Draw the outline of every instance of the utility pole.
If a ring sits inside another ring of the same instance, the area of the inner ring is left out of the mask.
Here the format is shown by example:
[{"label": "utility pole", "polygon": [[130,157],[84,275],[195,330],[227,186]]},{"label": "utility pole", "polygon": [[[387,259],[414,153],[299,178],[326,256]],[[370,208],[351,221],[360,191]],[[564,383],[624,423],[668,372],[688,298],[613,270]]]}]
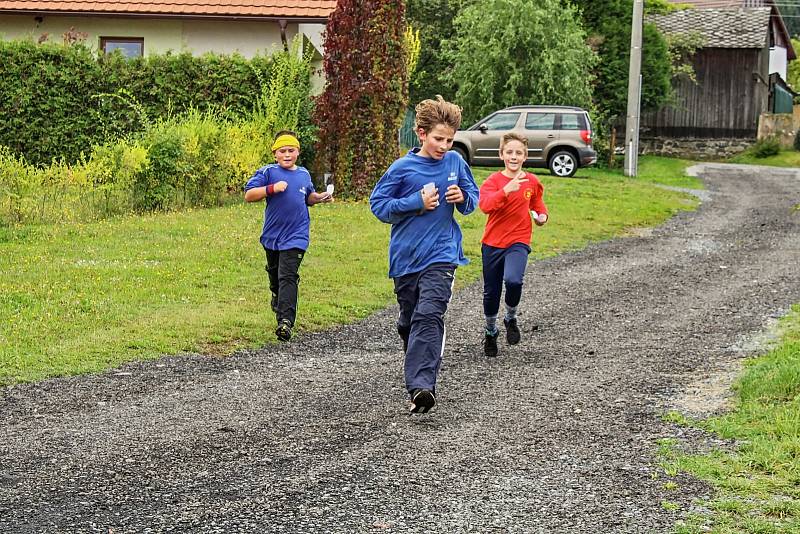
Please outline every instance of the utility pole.
[{"label": "utility pole", "polygon": [[638,168],[639,124],[641,84],[642,25],[644,0],[634,0],[633,8],[629,73],[625,145],[625,155],[624,172],[625,176],[637,176]]}]

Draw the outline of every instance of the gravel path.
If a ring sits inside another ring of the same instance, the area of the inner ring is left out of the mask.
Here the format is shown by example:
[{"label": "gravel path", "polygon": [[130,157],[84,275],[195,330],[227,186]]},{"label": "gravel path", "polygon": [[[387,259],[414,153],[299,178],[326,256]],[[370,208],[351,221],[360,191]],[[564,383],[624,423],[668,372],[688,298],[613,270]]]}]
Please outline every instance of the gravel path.
[{"label": "gravel path", "polygon": [[402,382],[400,343],[393,329],[394,308],[355,324],[227,358],[187,356],[127,365],[103,374],[52,380],[0,390],[0,532],[422,532],[668,532],[679,515],[661,506],[666,499],[690,510],[692,499],[708,494],[709,488],[685,476],[678,479],[680,491],[668,491],[656,465],[657,439],[691,433],[660,421],[659,415],[693,380],[741,357],[742,341],[764,330],[767,320],[800,300],[800,177],[795,171],[712,165],[700,168],[710,195],[697,212],[682,214],[647,235],[610,241],[530,266],[521,318],[524,342],[488,362],[482,355],[479,285],[456,292],[448,314],[448,338],[436,412],[425,416],[407,417]]}]

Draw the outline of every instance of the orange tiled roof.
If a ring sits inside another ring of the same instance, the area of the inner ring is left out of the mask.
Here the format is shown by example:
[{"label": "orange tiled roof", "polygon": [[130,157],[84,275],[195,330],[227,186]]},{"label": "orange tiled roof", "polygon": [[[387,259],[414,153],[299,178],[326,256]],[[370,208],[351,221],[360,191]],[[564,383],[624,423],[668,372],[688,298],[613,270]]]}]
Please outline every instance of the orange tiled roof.
[{"label": "orange tiled roof", "polygon": [[60,1],[48,0],[6,1],[0,0],[0,12],[16,11],[21,12],[87,14],[161,15],[240,17],[275,17],[325,19],[336,8],[336,0],[290,0],[286,1],[268,0],[169,0],[162,1],[146,0],[87,1],[83,0],[64,0]]}]

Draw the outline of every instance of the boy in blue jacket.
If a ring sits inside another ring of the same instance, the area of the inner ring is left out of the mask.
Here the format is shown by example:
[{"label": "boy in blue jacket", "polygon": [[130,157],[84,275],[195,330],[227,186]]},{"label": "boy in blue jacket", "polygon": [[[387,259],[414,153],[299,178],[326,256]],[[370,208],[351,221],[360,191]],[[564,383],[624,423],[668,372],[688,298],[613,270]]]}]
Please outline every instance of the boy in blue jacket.
[{"label": "boy in blue jacket", "polygon": [[245,200],[250,203],[266,199],[263,228],[260,240],[266,254],[266,269],[272,297],[271,306],[277,321],[276,337],[282,341],[290,341],[296,317],[298,294],[299,268],[309,243],[310,218],[308,207],[321,202],[330,202],[334,199],[329,193],[316,193],[309,173],[305,168],[295,165],[300,153],[300,145],[295,133],[288,131],[280,131],[271,147],[276,163],[267,165],[257,170],[245,185]]},{"label": "boy in blue jacket", "polygon": [[422,144],[393,163],[377,183],[370,197],[371,210],[379,220],[392,225],[389,249],[389,275],[394,281],[395,291],[400,310],[397,326],[405,350],[405,383],[410,396],[412,413],[425,413],[435,405],[436,378],[441,364],[445,337],[444,315],[451,297],[456,267],[469,263],[463,253],[461,229],[454,218],[454,208],[465,215],[474,211],[478,201],[478,189],[467,163],[455,152],[448,152],[461,121],[461,109],[437,95],[437,100],[426,99],[417,105],[415,130]]}]

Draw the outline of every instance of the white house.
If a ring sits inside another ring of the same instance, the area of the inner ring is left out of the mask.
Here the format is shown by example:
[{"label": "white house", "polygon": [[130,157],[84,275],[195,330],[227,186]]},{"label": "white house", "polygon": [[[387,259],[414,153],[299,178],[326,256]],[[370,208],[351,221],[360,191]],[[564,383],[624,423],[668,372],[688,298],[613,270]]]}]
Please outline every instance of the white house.
[{"label": "white house", "polygon": [[89,45],[105,52],[117,49],[129,57],[174,51],[188,51],[196,55],[211,51],[224,54],[237,52],[249,58],[259,52],[270,52],[281,48],[298,33],[303,33],[319,52],[316,59],[317,67],[321,64],[321,33],[329,15],[336,8],[336,0],[245,0],[231,1],[209,0],[125,0],[103,1],[73,0],[54,1],[48,0],[0,0],[0,39],[27,38],[60,42],[67,33],[85,38]]}]

